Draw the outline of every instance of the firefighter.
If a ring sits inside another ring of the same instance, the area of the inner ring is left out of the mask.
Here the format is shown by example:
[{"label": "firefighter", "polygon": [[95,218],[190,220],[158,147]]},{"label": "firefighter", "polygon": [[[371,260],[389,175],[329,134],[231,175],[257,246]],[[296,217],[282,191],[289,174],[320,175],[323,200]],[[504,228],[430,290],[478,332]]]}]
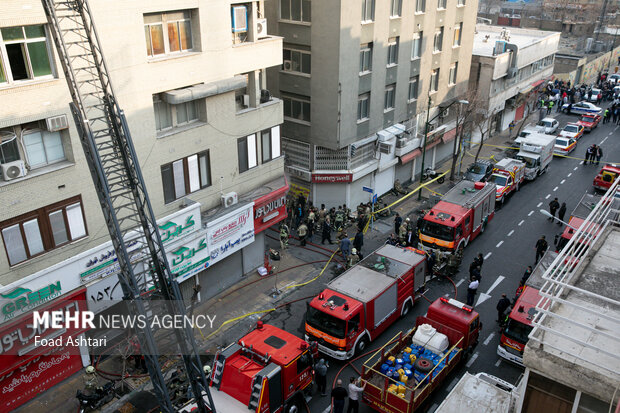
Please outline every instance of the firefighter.
[{"label": "firefighter", "polygon": [[405,195],[409,192],[404,188],[403,187],[398,179],[397,178],[394,182],[394,188],[393,190],[396,196],[397,195],[401,194]]},{"label": "firefighter", "polygon": [[399,241],[400,243],[404,243],[406,238],[407,230],[407,226],[406,222],[404,222],[400,225],[398,235]]},{"label": "firefighter", "polygon": [[298,235],[300,239],[300,245],[305,247],[306,243],[306,236],[308,232],[308,227],[306,224],[306,222],[302,222],[300,226],[298,227],[297,232]]},{"label": "firefighter", "polygon": [[280,240],[281,250],[283,250],[287,249],[288,245],[288,241],[290,232],[289,228],[283,221],[280,226]]},{"label": "firefighter", "polygon": [[351,256],[350,254],[348,266],[351,267],[358,263],[360,260],[360,258],[357,252],[357,249],[355,248],[354,247],[351,251]]},{"label": "firefighter", "polygon": [[342,206],[338,206],[338,210],[335,213],[334,221],[335,229],[339,232],[344,226],[345,215],[345,211],[343,211]]},{"label": "firefighter", "polygon": [[95,368],[91,365],[90,365],[86,367],[84,377],[83,376],[85,388],[87,390],[94,390],[96,389],[98,385],[98,381]]},{"label": "firefighter", "polygon": [[384,202],[382,210],[377,214],[381,217],[389,217],[391,214],[390,208],[388,206],[386,202],[385,204]]}]

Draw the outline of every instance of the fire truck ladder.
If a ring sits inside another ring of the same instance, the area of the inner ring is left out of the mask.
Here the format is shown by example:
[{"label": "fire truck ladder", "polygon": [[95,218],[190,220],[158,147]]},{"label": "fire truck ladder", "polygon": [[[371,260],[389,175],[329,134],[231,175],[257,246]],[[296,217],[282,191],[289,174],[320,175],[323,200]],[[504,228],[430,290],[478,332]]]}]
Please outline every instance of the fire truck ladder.
[{"label": "fire truck ladder", "polygon": [[[171,315],[186,315],[179,287],[171,273],[162,245],[161,239],[124,113],[116,101],[89,6],[87,0],[41,0],[72,97],[70,105],[88,165],[120,267],[119,277],[125,300],[129,300],[132,313],[144,317],[147,327],[136,331],[160,408],[165,412],[175,411],[168,392],[158,358],[159,351],[150,322],[156,312],[154,299],[163,300],[163,311]],[[191,327],[183,329],[174,329],[176,354],[181,354],[188,379],[200,413],[216,412],[202,367]],[[208,402],[202,396],[207,396]]]}]

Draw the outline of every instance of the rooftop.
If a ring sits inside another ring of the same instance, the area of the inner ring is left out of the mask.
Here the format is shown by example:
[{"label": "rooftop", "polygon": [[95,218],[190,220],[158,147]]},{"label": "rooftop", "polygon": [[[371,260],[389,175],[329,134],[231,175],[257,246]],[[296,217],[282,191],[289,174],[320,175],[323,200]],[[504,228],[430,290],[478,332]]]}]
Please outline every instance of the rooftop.
[{"label": "rooftop", "polygon": [[500,26],[496,26],[477,24],[474,36],[473,55],[486,56],[490,57],[494,55],[495,42],[502,40],[512,44],[516,44],[519,49],[522,49],[540,42],[546,38],[557,35],[556,32],[528,29],[516,28],[512,27],[506,28]]},{"label": "rooftop", "polygon": [[[617,252],[620,248],[620,223],[616,222],[618,215],[618,200],[611,195],[616,193],[618,186],[618,181],[587,218],[587,223],[574,236],[543,276],[545,283],[541,290],[541,295],[551,300],[551,305],[546,309],[540,309],[534,320],[535,327],[531,334],[524,355],[525,365],[547,377],[602,400],[611,400],[614,391],[620,384],[620,285],[618,278],[620,263]],[[580,238],[584,238],[589,226],[601,226],[602,230],[597,234],[593,243],[582,243]],[[574,256],[580,253],[579,249],[584,249],[585,254],[574,268],[569,268],[575,260],[565,260],[566,256]]]}]

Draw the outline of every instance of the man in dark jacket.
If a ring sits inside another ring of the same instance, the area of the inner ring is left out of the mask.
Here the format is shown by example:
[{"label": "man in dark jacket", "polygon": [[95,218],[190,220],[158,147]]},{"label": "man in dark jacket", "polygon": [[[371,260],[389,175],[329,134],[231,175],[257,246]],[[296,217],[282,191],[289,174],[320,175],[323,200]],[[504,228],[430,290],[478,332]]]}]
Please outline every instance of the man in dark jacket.
[{"label": "man in dark jacket", "polygon": [[536,252],[536,256],[535,263],[538,263],[539,258],[543,256],[548,247],[548,244],[546,240],[544,235],[542,235],[540,239],[537,242],[535,246]]},{"label": "man in dark jacket", "polygon": [[497,322],[501,323],[502,322],[504,317],[504,313],[506,310],[510,305],[510,301],[507,297],[506,294],[502,294],[502,298],[499,301],[496,307],[498,316],[497,318]]},{"label": "man in dark jacket", "polygon": [[402,223],[402,217],[400,217],[399,213],[396,213],[396,215],[394,219],[394,233],[398,234],[399,233],[399,229]]},{"label": "man in dark jacket", "polygon": [[555,219],[555,215],[557,210],[559,209],[560,205],[558,201],[558,198],[554,198],[549,204],[549,209],[550,213],[552,216],[548,218],[549,220],[554,221]]},{"label": "man in dark jacket", "polygon": [[561,220],[563,222],[566,211],[566,204],[564,201],[558,211],[558,216],[559,220],[558,225],[562,225]]},{"label": "man in dark jacket", "polygon": [[345,400],[348,396],[347,390],[342,386],[342,380],[338,378],[337,382],[337,386],[332,390],[331,395],[333,402],[333,413],[343,413],[345,404]]},{"label": "man in dark jacket", "polygon": [[361,251],[364,242],[363,241],[363,233],[362,231],[358,231],[354,237],[353,246],[356,250],[361,260],[363,256]]}]

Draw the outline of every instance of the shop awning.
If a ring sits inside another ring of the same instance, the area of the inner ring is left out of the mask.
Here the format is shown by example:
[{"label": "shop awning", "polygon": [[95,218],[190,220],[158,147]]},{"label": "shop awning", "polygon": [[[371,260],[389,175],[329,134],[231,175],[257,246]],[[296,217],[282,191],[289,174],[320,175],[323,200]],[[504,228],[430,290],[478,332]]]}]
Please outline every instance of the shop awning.
[{"label": "shop awning", "polygon": [[519,92],[519,93],[524,95],[529,93],[531,91],[539,86],[544,83],[548,79],[541,79],[533,83],[529,86],[523,90]]},{"label": "shop awning", "polygon": [[421,155],[422,153],[420,149],[416,149],[411,152],[400,157],[401,163],[403,165],[411,161],[415,158]]}]

